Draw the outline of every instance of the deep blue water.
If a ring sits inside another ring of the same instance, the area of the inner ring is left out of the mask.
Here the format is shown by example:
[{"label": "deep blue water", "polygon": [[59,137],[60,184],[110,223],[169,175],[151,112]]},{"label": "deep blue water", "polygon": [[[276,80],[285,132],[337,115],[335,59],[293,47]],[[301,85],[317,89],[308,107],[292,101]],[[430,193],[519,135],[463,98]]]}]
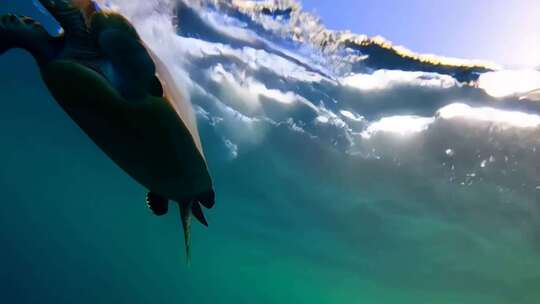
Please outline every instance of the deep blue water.
[{"label": "deep blue water", "polygon": [[[227,7],[194,7],[192,13],[215,31],[166,33],[155,35],[178,44],[159,43],[146,22],[137,16],[136,2],[115,1],[133,21],[151,47],[173,64],[195,107],[202,139],[217,192],[217,206],[208,213],[209,229],[194,224],[192,267],[185,266],[181,228],[175,209],[166,217],[154,217],[144,204],[145,191],[102,153],[56,104],[40,80],[39,71],[29,55],[17,49],[0,57],[0,143],[2,210],[0,214],[0,303],[354,303],[533,304],[540,301],[540,155],[540,127],[533,125],[540,114],[540,107],[535,102],[521,102],[514,96],[495,100],[482,90],[461,84],[447,86],[422,84],[418,79],[444,76],[427,74],[396,84],[367,90],[344,84],[348,73],[375,73],[377,69],[368,63],[359,70],[338,66],[335,61],[343,53],[324,54],[311,44],[295,42],[264,28],[271,22],[292,22],[294,10],[262,11],[261,17]],[[530,114],[508,122],[465,115],[445,119],[443,107],[458,103],[467,104],[466,114],[485,107]],[[40,18],[51,31],[55,28],[49,19],[30,4],[1,3],[0,13],[11,11]],[[225,27],[226,33],[215,30],[215,23],[252,32],[251,39]],[[517,123],[531,119],[533,126],[524,127]],[[144,16],[151,23],[160,14]],[[398,118],[393,125],[383,118]]]}]

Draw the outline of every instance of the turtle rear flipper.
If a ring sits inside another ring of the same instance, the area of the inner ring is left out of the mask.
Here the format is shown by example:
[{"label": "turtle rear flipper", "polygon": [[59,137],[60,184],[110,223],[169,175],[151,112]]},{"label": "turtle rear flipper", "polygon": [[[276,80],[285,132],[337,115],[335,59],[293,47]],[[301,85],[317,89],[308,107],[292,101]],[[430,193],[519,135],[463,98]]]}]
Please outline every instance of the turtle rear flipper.
[{"label": "turtle rear flipper", "polygon": [[148,192],[146,199],[147,206],[152,210],[154,214],[160,216],[165,215],[168,211],[168,199],[157,194],[152,192]]},{"label": "turtle rear flipper", "polygon": [[197,199],[205,208],[210,209],[215,205],[215,194],[214,190],[210,190],[201,194]]},{"label": "turtle rear flipper", "polygon": [[193,202],[191,208],[192,213],[195,218],[202,224],[207,227],[208,227],[208,223],[206,219],[202,210],[201,205],[199,202]]}]

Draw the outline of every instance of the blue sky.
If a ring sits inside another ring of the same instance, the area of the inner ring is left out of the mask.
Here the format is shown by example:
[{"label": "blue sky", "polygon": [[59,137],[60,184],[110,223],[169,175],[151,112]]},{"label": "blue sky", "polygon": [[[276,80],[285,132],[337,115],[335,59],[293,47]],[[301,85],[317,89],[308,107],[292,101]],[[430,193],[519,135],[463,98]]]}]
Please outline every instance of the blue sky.
[{"label": "blue sky", "polygon": [[348,29],[357,33],[372,35],[381,35],[397,44],[418,52],[465,58],[488,60],[507,65],[540,65],[540,2],[536,0],[331,0],[301,0],[303,7],[309,11],[315,11],[330,29]]}]

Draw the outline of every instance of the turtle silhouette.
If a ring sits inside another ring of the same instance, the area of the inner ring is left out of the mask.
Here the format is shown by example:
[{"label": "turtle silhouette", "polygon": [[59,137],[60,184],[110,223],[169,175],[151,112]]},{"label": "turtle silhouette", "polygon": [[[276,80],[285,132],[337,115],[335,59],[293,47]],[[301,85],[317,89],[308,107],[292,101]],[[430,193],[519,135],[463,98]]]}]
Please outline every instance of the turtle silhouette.
[{"label": "turtle silhouette", "polygon": [[63,30],[58,36],[52,36],[37,22],[30,18],[11,14],[0,16],[0,55],[13,48],[22,48],[31,53],[39,66],[42,78],[55,100],[105,154],[134,179],[149,190],[146,199],[148,207],[157,215],[167,214],[169,199],[178,203],[184,235],[187,262],[190,263],[190,228],[192,216],[206,226],[208,225],[201,207],[212,208],[215,202],[215,196],[191,106],[173,84],[171,75],[160,60],[150,52],[127,19],[117,13],[101,11],[93,1],[39,0],[45,9],[58,21]]}]

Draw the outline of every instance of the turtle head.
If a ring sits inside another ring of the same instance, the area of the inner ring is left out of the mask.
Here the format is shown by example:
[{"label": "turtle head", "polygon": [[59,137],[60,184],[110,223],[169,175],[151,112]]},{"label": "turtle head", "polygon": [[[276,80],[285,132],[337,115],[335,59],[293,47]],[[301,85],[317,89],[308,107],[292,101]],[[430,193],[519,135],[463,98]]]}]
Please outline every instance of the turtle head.
[{"label": "turtle head", "polygon": [[98,10],[97,4],[94,1],[90,0],[72,0],[71,2],[74,7],[79,9],[83,14],[84,18],[88,20],[90,16]]},{"label": "turtle head", "polygon": [[90,0],[72,0],[72,5],[80,9],[85,9],[89,7],[92,3],[92,1]]}]

